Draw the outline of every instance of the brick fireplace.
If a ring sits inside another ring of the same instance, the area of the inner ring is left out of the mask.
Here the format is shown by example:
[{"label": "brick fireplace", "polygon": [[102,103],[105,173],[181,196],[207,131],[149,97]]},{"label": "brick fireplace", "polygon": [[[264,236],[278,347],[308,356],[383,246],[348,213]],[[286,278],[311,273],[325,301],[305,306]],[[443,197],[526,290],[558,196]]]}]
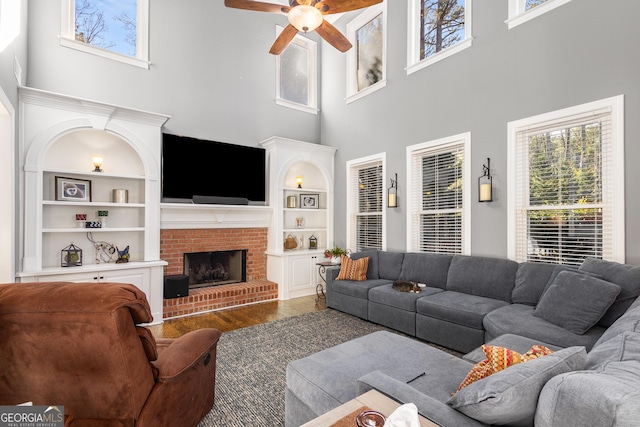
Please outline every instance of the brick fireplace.
[{"label": "brick fireplace", "polygon": [[160,229],[160,257],[169,264],[165,267],[165,275],[183,274],[183,254],[191,252],[224,251],[246,249],[246,282],[221,285],[189,290],[189,296],[163,300],[163,318],[168,318],[275,299],[279,296],[277,284],[266,279],[267,228],[198,228],[196,229]]}]

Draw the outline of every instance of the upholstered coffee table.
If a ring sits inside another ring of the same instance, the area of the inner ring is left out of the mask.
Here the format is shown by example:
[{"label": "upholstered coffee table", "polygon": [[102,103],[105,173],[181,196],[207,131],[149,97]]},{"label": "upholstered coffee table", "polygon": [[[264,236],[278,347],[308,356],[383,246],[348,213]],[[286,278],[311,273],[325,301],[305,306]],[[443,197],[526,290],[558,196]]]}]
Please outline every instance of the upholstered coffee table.
[{"label": "upholstered coffee table", "polygon": [[[316,418],[303,425],[302,427],[327,427],[331,426],[364,406],[379,412],[388,417],[400,404],[375,390],[371,390]],[[438,427],[438,425],[419,415],[420,427]],[[353,417],[352,423],[348,424],[352,426],[356,426],[356,413]]]}]

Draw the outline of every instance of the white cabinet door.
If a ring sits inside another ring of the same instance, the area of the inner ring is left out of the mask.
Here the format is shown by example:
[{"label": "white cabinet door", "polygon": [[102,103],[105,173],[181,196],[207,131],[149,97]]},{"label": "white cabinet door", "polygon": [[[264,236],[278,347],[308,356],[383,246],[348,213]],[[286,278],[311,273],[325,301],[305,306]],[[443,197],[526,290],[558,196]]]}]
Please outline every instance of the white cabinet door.
[{"label": "white cabinet door", "polygon": [[319,259],[318,255],[312,255],[308,254],[306,255],[292,256],[288,257],[288,268],[289,272],[288,291],[290,298],[308,295],[315,293],[319,278],[318,273],[318,267],[316,264]]}]

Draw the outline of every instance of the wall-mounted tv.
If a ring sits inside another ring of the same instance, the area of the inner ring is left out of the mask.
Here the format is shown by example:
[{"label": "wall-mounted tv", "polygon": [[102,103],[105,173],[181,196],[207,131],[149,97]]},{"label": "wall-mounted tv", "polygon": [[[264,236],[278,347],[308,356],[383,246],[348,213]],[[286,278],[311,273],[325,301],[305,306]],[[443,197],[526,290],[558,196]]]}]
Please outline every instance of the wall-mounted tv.
[{"label": "wall-mounted tv", "polygon": [[263,148],[238,145],[164,133],[162,143],[162,201],[182,203],[249,204],[266,205],[266,153]]}]

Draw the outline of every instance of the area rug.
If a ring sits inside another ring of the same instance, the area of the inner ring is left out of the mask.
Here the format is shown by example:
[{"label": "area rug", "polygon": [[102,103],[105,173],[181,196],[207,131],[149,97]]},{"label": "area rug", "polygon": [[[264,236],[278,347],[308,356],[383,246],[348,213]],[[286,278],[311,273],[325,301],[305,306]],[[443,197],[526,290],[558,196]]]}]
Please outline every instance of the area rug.
[{"label": "area rug", "polygon": [[201,422],[198,427],[231,426],[283,426],[285,410],[284,406],[285,378],[286,367],[289,362],[352,339],[386,328],[331,309],[319,311],[223,333],[217,347],[217,366],[215,403],[214,407]]}]

